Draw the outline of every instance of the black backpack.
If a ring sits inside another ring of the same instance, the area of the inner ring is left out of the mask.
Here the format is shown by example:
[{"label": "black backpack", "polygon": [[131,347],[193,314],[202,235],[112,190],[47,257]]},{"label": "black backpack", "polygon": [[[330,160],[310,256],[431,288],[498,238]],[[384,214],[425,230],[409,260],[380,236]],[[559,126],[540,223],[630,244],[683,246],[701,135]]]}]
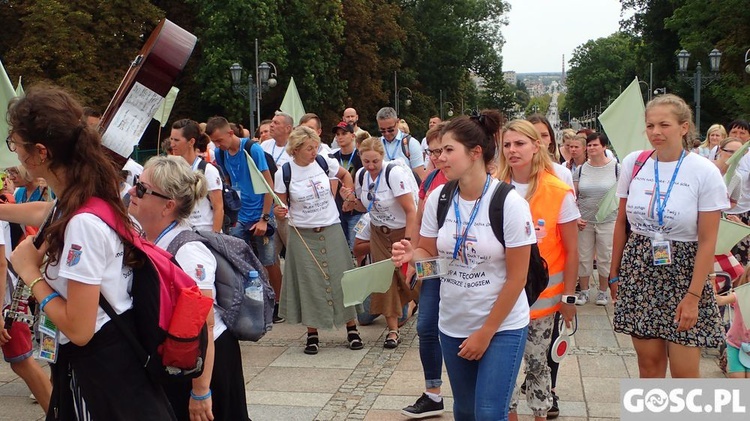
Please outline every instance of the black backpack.
[{"label": "black backpack", "polygon": [[[533,305],[548,284],[549,278],[547,263],[541,255],[537,243],[531,245],[531,249],[528,273],[525,289],[529,305]],[[507,183],[501,181],[492,196],[489,208],[489,217],[492,230],[499,242],[505,247],[503,224],[504,216],[504,203],[508,194],[514,187]],[[442,189],[439,198],[437,208],[437,215],[438,229],[440,229],[443,225],[453,197],[457,190],[458,184],[458,180],[452,180],[445,184]]]},{"label": "black backpack", "polygon": [[[282,165],[282,176],[283,182],[286,188],[287,200],[287,205],[290,205],[290,200],[289,187],[291,180],[291,166],[289,162],[287,162]],[[315,160],[327,176],[328,176],[329,167],[328,163],[324,157],[320,155],[316,155]]]},{"label": "black backpack", "polygon": [[[221,166],[217,165],[213,165],[219,172],[222,184],[222,195],[224,211],[224,220],[222,224],[223,230],[225,232],[229,232],[229,228],[233,226],[237,222],[239,212],[241,208],[241,200],[239,195],[235,189],[225,180],[227,180]],[[210,164],[201,158],[197,168],[205,175],[206,166]]]}]

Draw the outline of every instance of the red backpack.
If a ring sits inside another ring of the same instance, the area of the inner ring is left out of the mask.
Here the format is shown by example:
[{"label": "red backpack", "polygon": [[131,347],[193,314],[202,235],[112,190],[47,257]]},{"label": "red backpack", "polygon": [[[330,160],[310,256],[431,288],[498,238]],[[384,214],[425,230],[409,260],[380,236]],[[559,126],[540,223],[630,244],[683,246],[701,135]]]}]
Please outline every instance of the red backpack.
[{"label": "red backpack", "polygon": [[175,264],[172,255],[139,236],[134,230],[128,230],[115,216],[114,210],[104,200],[93,197],[75,213],[90,213],[98,217],[115,231],[125,243],[133,246],[144,263],[140,268],[134,268],[132,285],[130,293],[133,299],[133,312],[136,329],[126,324],[100,293],[99,305],[123,333],[148,372],[155,379],[163,382],[172,379],[193,378],[201,375],[208,341],[206,318],[213,304],[213,299],[202,295],[194,280]]}]

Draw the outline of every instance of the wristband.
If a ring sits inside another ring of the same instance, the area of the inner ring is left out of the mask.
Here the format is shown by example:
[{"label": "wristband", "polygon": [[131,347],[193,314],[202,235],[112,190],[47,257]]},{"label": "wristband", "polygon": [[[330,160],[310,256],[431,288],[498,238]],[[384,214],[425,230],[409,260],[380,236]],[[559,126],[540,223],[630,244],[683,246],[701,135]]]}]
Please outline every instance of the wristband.
[{"label": "wristband", "polygon": [[212,393],[211,389],[209,389],[207,393],[207,394],[201,396],[195,395],[193,391],[191,389],[190,394],[190,395],[192,399],[198,401],[202,401],[207,399],[211,397]]},{"label": "wristband", "polygon": [[55,291],[43,299],[39,305],[39,307],[40,311],[44,312],[45,308],[49,301],[50,301],[55,298],[60,297],[59,293]]},{"label": "wristband", "polygon": [[615,283],[619,282],[619,276],[616,276],[608,280],[608,284],[611,285]]},{"label": "wristband", "polygon": [[688,289],[687,293],[692,295],[698,298],[699,299],[701,299],[701,296],[692,292],[689,290]]},{"label": "wristband", "polygon": [[44,279],[44,278],[40,276],[31,282],[28,287],[29,287],[29,290],[33,292],[33,287],[39,282],[43,281]]}]

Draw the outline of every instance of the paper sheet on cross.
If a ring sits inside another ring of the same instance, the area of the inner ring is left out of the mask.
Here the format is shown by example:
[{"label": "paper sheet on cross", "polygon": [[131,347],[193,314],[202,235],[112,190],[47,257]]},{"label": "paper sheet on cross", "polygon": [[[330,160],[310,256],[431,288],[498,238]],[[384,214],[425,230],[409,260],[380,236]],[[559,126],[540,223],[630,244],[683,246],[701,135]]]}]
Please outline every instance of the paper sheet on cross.
[{"label": "paper sheet on cross", "polygon": [[370,294],[375,292],[380,293],[386,292],[392,283],[392,279],[395,268],[391,260],[385,260],[344,272],[341,282],[342,284],[344,306],[351,306],[362,303]]},{"label": "paper sheet on cross", "polygon": [[256,194],[264,194],[269,193],[272,195],[274,202],[278,205],[286,208],[286,204],[282,202],[278,196],[269,185],[263,175],[257,167],[254,161],[246,150],[245,153],[251,178],[253,189]]},{"label": "paper sheet on cross", "polygon": [[738,223],[722,218],[720,221],[719,226],[715,250],[715,255],[730,253],[732,248],[744,238],[748,235],[750,235],[750,228],[746,225]]}]

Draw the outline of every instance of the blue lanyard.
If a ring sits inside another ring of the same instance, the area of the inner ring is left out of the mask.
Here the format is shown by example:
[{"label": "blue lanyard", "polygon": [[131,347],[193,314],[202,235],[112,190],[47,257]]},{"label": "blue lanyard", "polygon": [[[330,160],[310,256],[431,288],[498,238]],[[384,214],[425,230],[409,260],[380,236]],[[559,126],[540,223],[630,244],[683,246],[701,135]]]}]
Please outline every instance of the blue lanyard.
[{"label": "blue lanyard", "polygon": [[[284,153],[284,149],[282,146],[281,151],[278,156],[274,157],[275,164],[276,163],[278,163],[278,161],[283,154]],[[274,155],[276,146],[275,139],[274,142],[272,152],[272,156]]]},{"label": "blue lanyard", "polygon": [[475,203],[470,214],[469,220],[467,225],[463,232],[463,234],[459,235],[458,234],[462,225],[461,220],[458,202],[459,200],[459,191],[457,188],[453,202],[456,219],[456,233],[457,237],[452,259],[457,259],[459,250],[464,245],[470,228],[473,224],[477,214],[481,200],[487,191],[490,183],[491,178],[488,174],[486,180],[482,193]]},{"label": "blue lanyard", "polygon": [[177,225],[177,221],[172,221],[159,235],[154,242],[154,244],[156,244],[170,231]]},{"label": "blue lanyard", "polygon": [[197,156],[194,161],[191,167],[195,171],[198,167],[198,163],[200,162],[201,158],[200,156]]},{"label": "blue lanyard", "polygon": [[662,226],[664,225],[663,215],[669,198],[676,179],[677,174],[685,156],[685,152],[683,151],[680,156],[667,189],[663,202],[661,202],[658,160],[658,155],[655,159],[654,171],[655,179],[655,187],[654,191],[655,197],[655,202],[659,225]]},{"label": "blue lanyard", "polygon": [[395,151],[392,155],[388,148],[388,141],[386,141],[384,137],[382,139],[384,147],[385,150],[389,160],[393,160],[396,156],[398,152],[399,144],[403,141],[396,138],[395,137],[393,142],[396,146]]},{"label": "blue lanyard", "polygon": [[[369,213],[374,203],[376,198],[375,196],[378,189],[379,184],[381,176],[383,172],[383,170],[381,167],[381,171],[378,175],[377,179],[376,179],[374,188],[372,192],[372,199],[374,200],[369,201],[367,209],[368,214]],[[368,174],[368,178],[370,178]]]},{"label": "blue lanyard", "polygon": [[354,154],[355,156],[356,150],[355,148],[350,155],[350,158],[349,158],[346,166],[344,167],[343,160],[343,153],[341,153],[342,160],[341,158],[340,160],[341,165],[345,170],[349,171]]}]

